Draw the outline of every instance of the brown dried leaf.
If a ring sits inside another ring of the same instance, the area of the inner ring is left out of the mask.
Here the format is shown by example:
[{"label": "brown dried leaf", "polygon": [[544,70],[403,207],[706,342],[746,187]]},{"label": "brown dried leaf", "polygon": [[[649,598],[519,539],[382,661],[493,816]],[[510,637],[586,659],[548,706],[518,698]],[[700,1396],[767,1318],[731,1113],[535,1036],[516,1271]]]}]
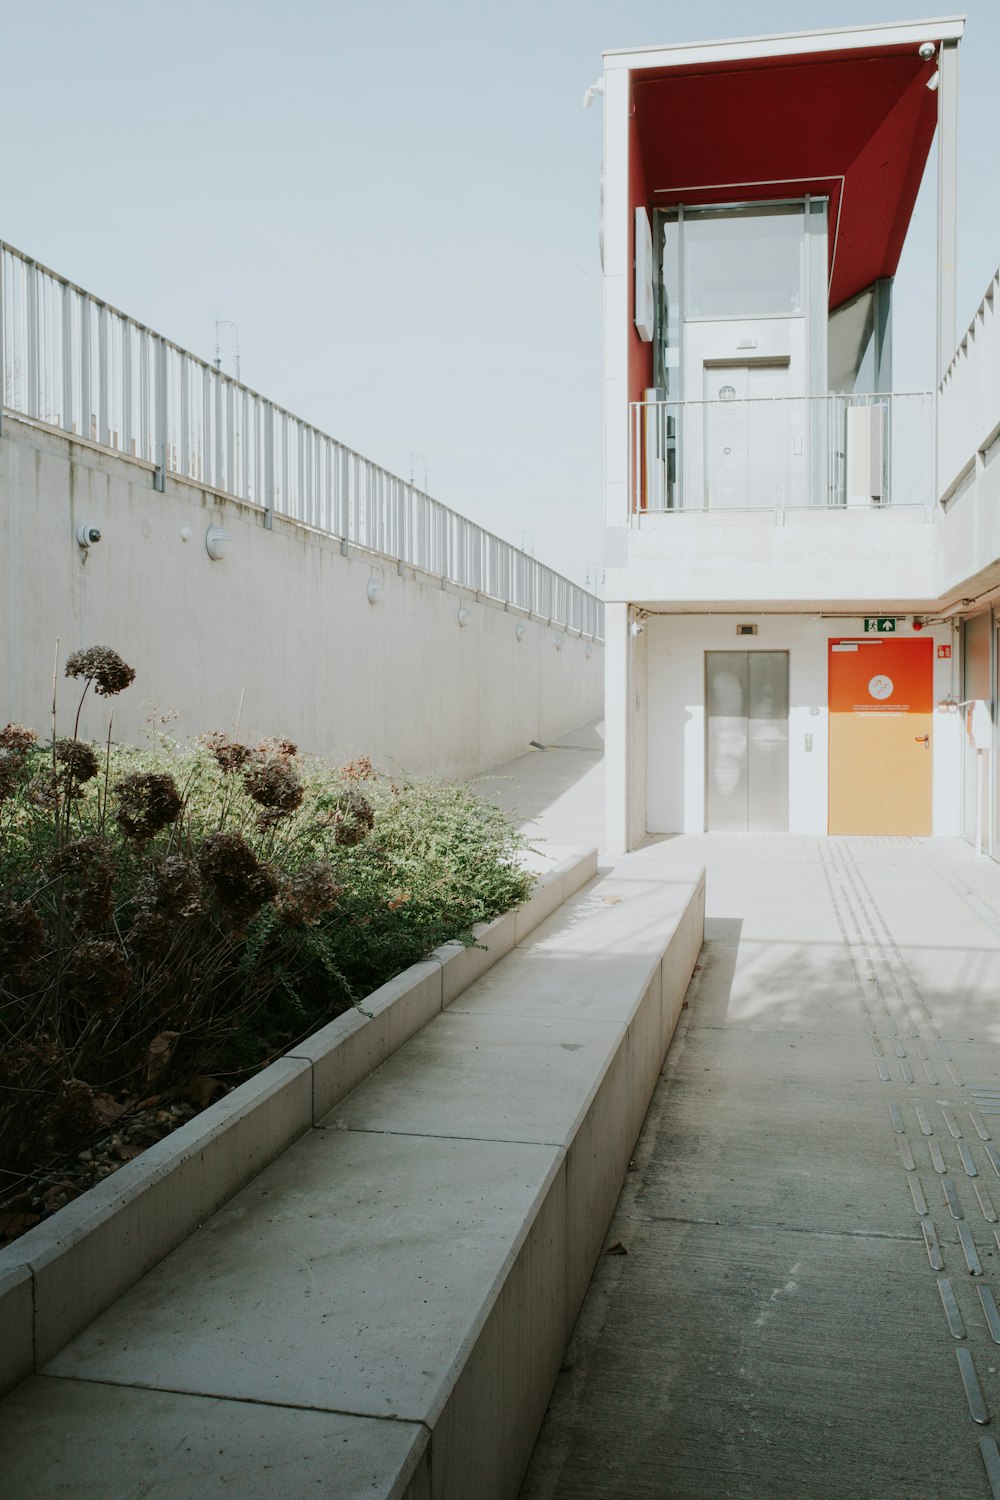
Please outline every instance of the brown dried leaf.
[{"label": "brown dried leaf", "polygon": [[24,1232],[40,1222],[40,1217],[37,1213],[24,1212],[20,1213],[0,1213],[0,1244],[12,1241]]},{"label": "brown dried leaf", "polygon": [[225,1085],[219,1080],[203,1075],[192,1078],[182,1089],[182,1096],[199,1109],[203,1109],[209,1106],[223,1089]]},{"label": "brown dried leaf", "polygon": [[99,1094],[94,1097],[92,1104],[94,1112],[99,1118],[102,1123],[109,1125],[115,1122],[124,1112],[127,1106],[118,1102],[109,1094]]},{"label": "brown dried leaf", "polygon": [[149,1044],[146,1060],[146,1084],[151,1083],[165,1069],[171,1058],[175,1044],[180,1034],[176,1031],[166,1030],[157,1034]]}]

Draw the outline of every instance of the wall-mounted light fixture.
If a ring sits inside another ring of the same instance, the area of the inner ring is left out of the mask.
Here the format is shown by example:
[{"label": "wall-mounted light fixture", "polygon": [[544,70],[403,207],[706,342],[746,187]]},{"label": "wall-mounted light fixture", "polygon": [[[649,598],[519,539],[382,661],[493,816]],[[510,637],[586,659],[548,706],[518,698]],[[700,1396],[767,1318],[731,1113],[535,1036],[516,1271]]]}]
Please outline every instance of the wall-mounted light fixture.
[{"label": "wall-mounted light fixture", "polygon": [[587,659],[591,659],[593,652],[593,643],[588,642],[585,649],[585,655]]},{"label": "wall-mounted light fixture", "polygon": [[642,622],[634,620],[629,624],[629,634],[634,639],[639,637],[644,632],[645,627]]},{"label": "wall-mounted light fixture", "polygon": [[515,630],[516,640],[519,642],[523,641],[527,633],[526,626],[522,623],[518,623]]},{"label": "wall-mounted light fixture", "polygon": [[458,624],[462,628],[468,625],[471,618],[471,611],[463,605],[459,609],[457,615]]},{"label": "wall-mounted light fixture", "polygon": [[565,636],[561,633],[555,636],[554,643],[556,650],[561,650],[565,640]]},{"label": "wall-mounted light fixture", "polygon": [[205,540],[206,549],[211,560],[216,561],[223,560],[231,551],[232,539],[229,533],[222,527],[212,526],[207,529]]},{"label": "wall-mounted light fixture", "polygon": [[366,591],[369,604],[375,605],[380,602],[382,594],[382,584],[380,580],[374,577],[368,579]]},{"label": "wall-mounted light fixture", "polygon": [[86,549],[100,542],[102,538],[102,534],[100,528],[94,525],[82,524],[76,528],[76,541],[80,547]]},{"label": "wall-mounted light fixture", "polygon": [[185,525],[180,528],[180,539],[185,543],[191,540],[193,534],[192,529],[190,526]]}]

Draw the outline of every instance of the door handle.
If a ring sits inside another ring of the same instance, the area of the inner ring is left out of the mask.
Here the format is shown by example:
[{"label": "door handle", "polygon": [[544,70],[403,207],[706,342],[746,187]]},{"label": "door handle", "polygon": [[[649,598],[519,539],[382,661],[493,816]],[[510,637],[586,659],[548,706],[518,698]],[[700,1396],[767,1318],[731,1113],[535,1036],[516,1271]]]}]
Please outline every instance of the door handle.
[{"label": "door handle", "polygon": [[929,734],[923,734],[925,735],[915,736],[915,741],[918,743],[922,743],[925,747],[929,749]]}]

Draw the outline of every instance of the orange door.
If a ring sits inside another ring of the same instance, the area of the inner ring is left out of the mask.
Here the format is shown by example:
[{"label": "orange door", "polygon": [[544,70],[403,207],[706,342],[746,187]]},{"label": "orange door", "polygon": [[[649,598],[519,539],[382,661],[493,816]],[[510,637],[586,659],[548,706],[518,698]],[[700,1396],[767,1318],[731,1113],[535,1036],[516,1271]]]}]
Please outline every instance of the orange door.
[{"label": "orange door", "polygon": [[929,835],[932,830],[932,801],[933,643],[931,639],[868,639],[831,640],[829,648],[829,830],[831,834]]}]

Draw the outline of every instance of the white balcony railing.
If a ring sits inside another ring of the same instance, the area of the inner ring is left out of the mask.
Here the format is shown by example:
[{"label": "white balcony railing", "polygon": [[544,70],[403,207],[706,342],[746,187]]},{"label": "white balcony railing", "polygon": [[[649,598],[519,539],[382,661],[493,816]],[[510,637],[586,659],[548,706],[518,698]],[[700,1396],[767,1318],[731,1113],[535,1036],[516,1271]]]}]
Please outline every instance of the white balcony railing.
[{"label": "white balcony railing", "polygon": [[1000,433],[1000,275],[999,269],[991,282],[942,379],[938,407],[938,498],[946,499],[975,467],[977,454],[987,453]]},{"label": "white balcony railing", "polygon": [[162,491],[166,476],[177,476],[261,507],[266,526],[275,513],[532,612],[559,625],[597,637],[603,636],[603,604],[594,595],[448,507],[83,289],[7,245],[0,242],[0,427],[4,409],[145,463],[154,469],[154,486]]},{"label": "white balcony railing", "polygon": [[630,405],[630,491],[633,516],[654,512],[756,510],[777,512],[802,506],[836,509],[858,506],[932,506],[934,499],[934,412],[932,393],[783,397],[703,401],[643,401]]}]

